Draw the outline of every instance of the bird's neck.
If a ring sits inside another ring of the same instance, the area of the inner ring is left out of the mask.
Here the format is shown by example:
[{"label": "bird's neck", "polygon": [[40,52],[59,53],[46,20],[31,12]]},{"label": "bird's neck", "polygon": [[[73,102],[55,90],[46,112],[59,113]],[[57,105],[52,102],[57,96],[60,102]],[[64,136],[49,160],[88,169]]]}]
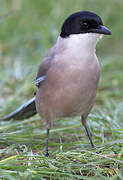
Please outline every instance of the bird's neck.
[{"label": "bird's neck", "polygon": [[67,38],[63,38],[59,37],[57,43],[59,45],[65,48],[63,49],[67,51],[69,51],[73,54],[78,53],[86,56],[90,55],[95,54],[95,51],[96,45],[99,40],[102,36],[103,35],[91,33],[86,33],[84,34],[75,34],[71,35]]}]

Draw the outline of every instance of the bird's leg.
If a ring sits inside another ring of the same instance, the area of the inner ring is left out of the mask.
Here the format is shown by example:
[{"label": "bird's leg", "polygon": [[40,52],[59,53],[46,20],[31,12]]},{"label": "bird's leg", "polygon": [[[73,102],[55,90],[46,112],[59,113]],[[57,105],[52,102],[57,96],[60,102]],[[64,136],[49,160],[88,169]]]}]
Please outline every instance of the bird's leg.
[{"label": "bird's leg", "polygon": [[84,126],[89,139],[91,144],[92,148],[95,148],[95,146],[92,140],[90,131],[89,130],[87,123],[87,117],[85,118],[81,116],[81,120],[83,125]]},{"label": "bird's leg", "polygon": [[46,137],[46,150],[44,155],[47,157],[49,156],[48,145],[48,141],[49,133],[50,129],[47,128]]}]

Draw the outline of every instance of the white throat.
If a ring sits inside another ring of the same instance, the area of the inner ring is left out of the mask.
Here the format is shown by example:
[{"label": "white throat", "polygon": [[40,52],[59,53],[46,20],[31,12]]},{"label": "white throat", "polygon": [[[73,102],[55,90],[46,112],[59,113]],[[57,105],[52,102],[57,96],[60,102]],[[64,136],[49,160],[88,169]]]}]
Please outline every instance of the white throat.
[{"label": "white throat", "polygon": [[66,49],[71,50],[71,53],[83,53],[87,55],[90,54],[95,53],[95,50],[97,42],[101,39],[103,35],[102,34],[90,33],[87,33],[83,34],[75,34],[71,35],[67,38],[63,38],[59,37],[58,42],[60,43],[64,43],[62,44]]}]

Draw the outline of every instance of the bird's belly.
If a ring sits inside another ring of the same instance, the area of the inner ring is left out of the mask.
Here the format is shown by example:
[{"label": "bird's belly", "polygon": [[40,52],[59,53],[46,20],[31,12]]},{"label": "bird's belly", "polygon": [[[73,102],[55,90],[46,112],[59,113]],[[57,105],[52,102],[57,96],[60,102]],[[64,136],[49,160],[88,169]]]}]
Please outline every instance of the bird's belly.
[{"label": "bird's belly", "polygon": [[85,82],[81,81],[77,82],[77,80],[74,85],[67,88],[63,89],[63,93],[61,93],[61,97],[59,98],[58,96],[58,100],[55,101],[60,103],[58,103],[58,107],[57,115],[58,117],[61,116],[65,117],[81,115],[87,115],[90,111],[95,101],[97,88],[97,83],[96,85],[94,81],[93,84],[91,81]]},{"label": "bird's belly", "polygon": [[64,74],[58,73],[61,75],[57,77],[54,84],[52,83],[50,86],[50,80],[39,89],[39,92],[37,92],[37,109],[40,115],[44,117],[48,116],[57,117],[68,117],[80,115],[88,115],[95,101],[96,94],[99,77],[99,71],[95,72],[94,70],[84,70],[80,68],[77,69],[77,70],[73,72],[69,71],[68,73],[66,70]]}]

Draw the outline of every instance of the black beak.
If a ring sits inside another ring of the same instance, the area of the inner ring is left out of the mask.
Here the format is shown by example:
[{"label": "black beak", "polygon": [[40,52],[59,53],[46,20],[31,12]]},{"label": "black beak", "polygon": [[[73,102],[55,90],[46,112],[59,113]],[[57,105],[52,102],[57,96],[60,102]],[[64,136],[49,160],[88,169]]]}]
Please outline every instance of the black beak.
[{"label": "black beak", "polygon": [[104,26],[103,25],[99,25],[98,28],[92,29],[91,28],[90,32],[95,33],[107,35],[111,35],[112,34],[110,30]]},{"label": "black beak", "polygon": [[112,34],[110,30],[104,26],[102,25],[100,25],[99,28],[99,33],[102,34],[107,35],[111,35]]}]

